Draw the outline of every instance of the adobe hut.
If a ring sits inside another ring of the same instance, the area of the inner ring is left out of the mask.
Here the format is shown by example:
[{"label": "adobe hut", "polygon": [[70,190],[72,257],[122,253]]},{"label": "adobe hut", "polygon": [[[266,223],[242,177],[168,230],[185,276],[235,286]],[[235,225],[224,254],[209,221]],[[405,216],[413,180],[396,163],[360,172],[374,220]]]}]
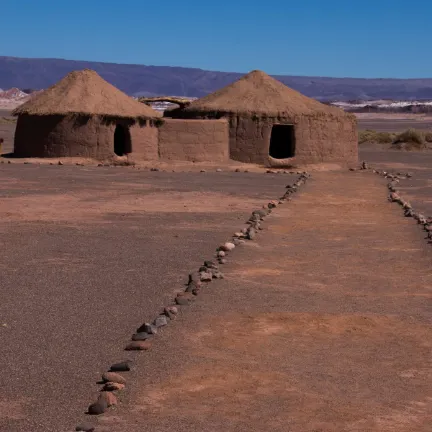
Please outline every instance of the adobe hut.
[{"label": "adobe hut", "polygon": [[167,111],[164,116],[187,119],[215,119],[226,118],[229,122],[229,150],[231,158],[239,161],[277,166],[326,162],[351,163],[357,162],[357,130],[355,117],[335,107],[327,106],[301,94],[260,71],[253,71],[235,82],[213,93],[195,101],[182,109]]},{"label": "adobe hut", "polygon": [[160,114],[149,107],[131,98],[104,80],[93,70],[84,70],[70,73],[56,84],[28,101],[13,112],[18,118],[15,135],[14,154],[19,157],[85,157],[103,160],[117,155],[122,156],[132,153],[143,159],[152,160],[158,159],[158,131],[155,123]]}]

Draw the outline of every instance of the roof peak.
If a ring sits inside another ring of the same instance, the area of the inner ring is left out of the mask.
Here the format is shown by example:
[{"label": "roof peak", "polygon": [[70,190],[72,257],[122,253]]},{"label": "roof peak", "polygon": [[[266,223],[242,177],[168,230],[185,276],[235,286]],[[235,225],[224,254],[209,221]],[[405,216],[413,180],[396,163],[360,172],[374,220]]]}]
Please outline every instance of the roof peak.
[{"label": "roof peak", "polygon": [[70,72],[54,85],[39,94],[15,110],[14,115],[26,114],[33,115],[66,115],[71,114],[94,115],[131,118],[148,118],[159,117],[160,113],[130,97],[103,79],[96,71],[89,69],[83,69]]},{"label": "roof peak", "polygon": [[337,108],[329,107],[290,88],[261,70],[253,70],[236,81],[217,91],[193,102],[189,106],[185,108],[185,112],[213,112],[252,115],[256,114],[275,117],[279,116],[288,118],[299,115],[322,113],[337,115],[344,115],[345,113]]}]

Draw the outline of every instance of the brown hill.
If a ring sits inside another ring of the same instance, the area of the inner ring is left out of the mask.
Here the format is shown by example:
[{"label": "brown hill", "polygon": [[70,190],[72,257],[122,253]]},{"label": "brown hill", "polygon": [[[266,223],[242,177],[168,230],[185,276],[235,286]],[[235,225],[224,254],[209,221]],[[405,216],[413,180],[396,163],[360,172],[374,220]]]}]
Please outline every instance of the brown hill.
[{"label": "brown hill", "polygon": [[[44,89],[52,85],[73,70],[92,69],[99,73],[102,77],[125,93],[136,96],[172,95],[194,97],[202,97],[239,79],[243,73],[209,71],[196,68],[107,63],[58,59],[45,59],[6,57],[0,56],[0,88],[7,89],[12,87],[38,89]],[[307,96],[322,100],[350,100],[357,99],[366,100],[389,99],[399,100],[418,99],[432,99],[432,79],[387,79],[338,78],[301,76],[274,76],[281,82]]]}]

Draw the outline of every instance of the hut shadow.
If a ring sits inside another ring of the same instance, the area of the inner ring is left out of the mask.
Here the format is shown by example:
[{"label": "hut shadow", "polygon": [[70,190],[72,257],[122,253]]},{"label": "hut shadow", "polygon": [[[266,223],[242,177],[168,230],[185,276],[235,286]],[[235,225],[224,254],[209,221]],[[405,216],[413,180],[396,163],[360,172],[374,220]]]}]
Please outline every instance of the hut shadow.
[{"label": "hut shadow", "polygon": [[0,157],[3,158],[9,159],[12,158],[19,158],[19,156],[12,152],[10,153],[6,153],[0,154]]}]

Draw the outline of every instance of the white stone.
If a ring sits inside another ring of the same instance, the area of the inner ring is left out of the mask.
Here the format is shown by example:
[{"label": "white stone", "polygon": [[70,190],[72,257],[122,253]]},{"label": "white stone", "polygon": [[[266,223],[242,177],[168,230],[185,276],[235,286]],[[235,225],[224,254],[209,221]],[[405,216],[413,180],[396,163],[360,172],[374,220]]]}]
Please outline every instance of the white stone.
[{"label": "white stone", "polygon": [[235,244],[231,242],[226,242],[224,245],[224,249],[227,251],[231,251],[235,248]]}]

